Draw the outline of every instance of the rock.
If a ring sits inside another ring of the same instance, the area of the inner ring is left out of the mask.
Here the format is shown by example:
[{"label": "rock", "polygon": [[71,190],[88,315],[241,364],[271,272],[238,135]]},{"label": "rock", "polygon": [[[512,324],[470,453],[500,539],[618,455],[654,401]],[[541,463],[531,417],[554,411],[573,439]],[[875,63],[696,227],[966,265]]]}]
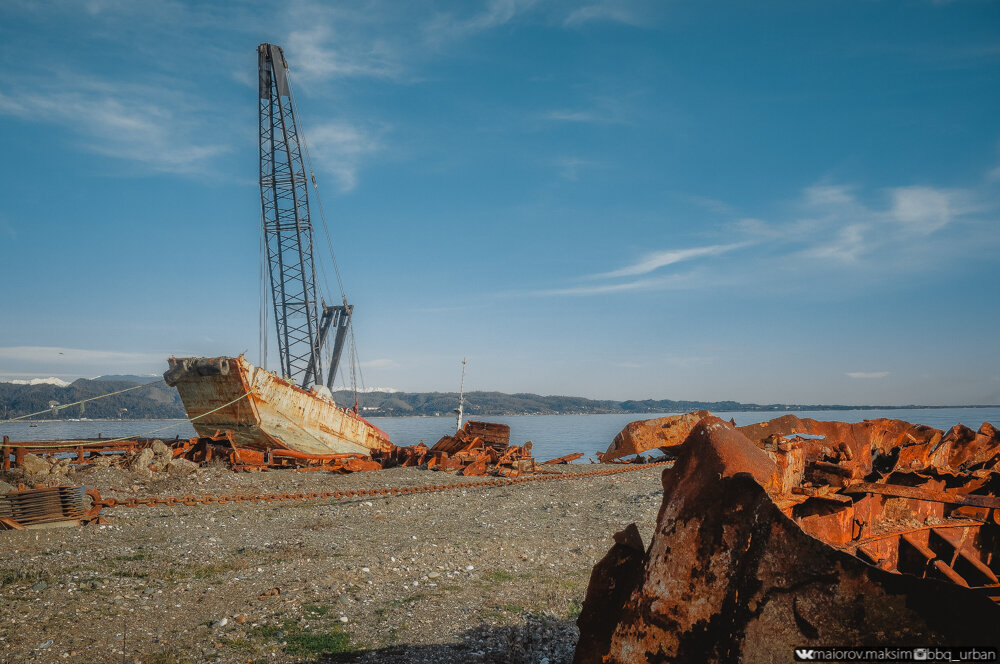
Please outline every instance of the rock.
[{"label": "rock", "polygon": [[41,591],[46,589],[47,585],[47,583],[43,581],[40,581],[32,586],[31,589],[34,591]]},{"label": "rock", "polygon": [[247,618],[248,618],[246,614],[240,614],[234,617],[234,621],[238,623],[242,623],[246,622]]},{"label": "rock", "polygon": [[12,485],[2,481],[0,481],[0,496],[6,495],[6,494],[16,490],[16,488]]},{"label": "rock", "polygon": [[169,462],[166,467],[167,472],[172,475],[186,475],[190,474],[198,469],[198,464],[185,459],[177,458]]},{"label": "rock", "polygon": [[341,623],[345,623],[349,622],[349,618],[346,616],[342,616],[338,619]]},{"label": "rock", "polygon": [[152,450],[148,448],[142,450],[129,462],[128,467],[132,472],[147,472],[155,456]]},{"label": "rock", "polygon": [[226,626],[229,622],[228,618],[224,617],[219,620],[214,623],[213,622],[213,627],[217,628],[221,628]]},{"label": "rock", "polygon": [[43,650],[48,648],[53,645],[54,641],[52,639],[48,639],[42,643],[38,646],[37,645],[36,650]]},{"label": "rock", "polygon": [[23,464],[24,473],[31,475],[44,475],[49,473],[50,467],[49,463],[39,456],[29,453],[24,455]]},{"label": "rock", "polygon": [[169,465],[174,459],[172,449],[160,440],[154,440],[150,448],[154,454],[153,466],[155,471],[167,471]]}]

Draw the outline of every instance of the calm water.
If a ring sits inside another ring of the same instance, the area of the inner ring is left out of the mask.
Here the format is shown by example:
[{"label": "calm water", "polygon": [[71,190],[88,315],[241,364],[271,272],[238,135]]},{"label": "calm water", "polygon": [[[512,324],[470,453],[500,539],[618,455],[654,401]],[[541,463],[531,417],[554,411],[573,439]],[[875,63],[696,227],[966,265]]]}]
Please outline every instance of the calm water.
[{"label": "calm water", "polygon": [[[630,421],[660,417],[676,413],[634,414],[486,417],[482,419],[508,424],[511,428],[511,443],[520,444],[528,440],[533,442],[533,456],[542,460],[580,451],[592,456],[594,452],[606,450],[616,434]],[[167,439],[192,437],[196,433],[186,420],[133,420],[129,421],[62,421],[38,422],[35,428],[24,422],[0,424],[0,435],[7,435],[12,441],[87,438],[101,436],[107,438],[136,435]],[[1000,426],[1000,407],[983,408],[960,408],[818,411],[794,411],[798,417],[853,422],[882,417],[901,419],[945,430],[958,423],[977,429],[985,421]],[[397,445],[414,444],[422,440],[432,446],[440,437],[454,432],[455,417],[396,417],[392,418],[372,418],[372,422],[387,432]],[[789,411],[719,412],[724,419],[734,419],[738,426],[773,419]]]}]

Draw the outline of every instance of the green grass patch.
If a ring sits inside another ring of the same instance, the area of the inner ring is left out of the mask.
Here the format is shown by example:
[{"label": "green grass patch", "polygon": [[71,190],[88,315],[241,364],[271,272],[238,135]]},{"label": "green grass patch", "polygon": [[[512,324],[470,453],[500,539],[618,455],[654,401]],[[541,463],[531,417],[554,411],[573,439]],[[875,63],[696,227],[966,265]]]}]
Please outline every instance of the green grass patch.
[{"label": "green grass patch", "polygon": [[306,613],[311,614],[310,617],[324,617],[334,609],[328,605],[308,603],[302,606]]},{"label": "green grass patch", "polygon": [[566,619],[575,619],[579,617],[581,613],[582,607],[582,603],[577,599],[571,599],[569,603],[566,613]]},{"label": "green grass patch", "polygon": [[116,556],[114,560],[121,561],[139,561],[151,559],[151,555],[145,552],[137,552],[132,554]]},{"label": "green grass patch", "polygon": [[516,614],[520,614],[525,611],[524,607],[514,604],[504,604],[497,607],[506,612]]},{"label": "green grass patch", "polygon": [[482,579],[489,583],[501,583],[513,581],[517,579],[517,576],[508,572],[501,570],[494,570],[483,575]]},{"label": "green grass patch", "polygon": [[[316,657],[323,658],[332,655],[354,652],[356,650],[350,646],[350,635],[336,628],[328,631],[313,631],[301,628],[295,621],[287,619],[280,625],[261,625],[248,630],[248,638],[274,642],[279,641],[285,641],[284,650],[289,654],[311,658]],[[249,649],[255,648],[253,643],[248,642]]]},{"label": "green grass patch", "polygon": [[195,660],[187,657],[183,657],[174,651],[171,650],[149,655],[143,657],[143,664],[194,664]]},{"label": "green grass patch", "polygon": [[197,579],[206,579],[221,574],[230,570],[232,568],[228,564],[210,563],[209,564],[192,566],[190,569],[191,576]]},{"label": "green grass patch", "polygon": [[256,646],[250,639],[237,637],[235,638],[220,638],[220,641],[223,645],[232,649],[247,652],[252,652],[256,650]]},{"label": "green grass patch", "polygon": [[413,603],[426,598],[430,596],[425,593],[416,593],[405,597],[401,601],[401,603],[406,604]]},{"label": "green grass patch", "polygon": [[36,583],[40,581],[44,581],[48,582],[50,578],[47,573],[41,570],[35,569],[14,568],[0,570],[0,586],[5,586],[17,583]]}]

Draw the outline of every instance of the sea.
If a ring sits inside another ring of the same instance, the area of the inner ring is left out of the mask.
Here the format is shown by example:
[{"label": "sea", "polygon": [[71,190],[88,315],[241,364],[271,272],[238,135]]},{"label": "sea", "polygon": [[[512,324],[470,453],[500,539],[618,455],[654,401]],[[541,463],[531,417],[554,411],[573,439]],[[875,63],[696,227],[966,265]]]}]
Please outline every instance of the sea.
[{"label": "sea", "polygon": [[[604,452],[619,431],[629,422],[678,414],[673,413],[624,414],[489,416],[480,419],[507,424],[511,427],[511,444],[533,441],[533,457],[543,460],[577,452],[586,454],[579,462],[584,464],[596,452]],[[765,421],[790,413],[802,418],[853,422],[884,417],[897,419],[945,430],[958,423],[977,430],[984,421],[1000,427],[1000,406],[979,407],[785,411],[739,411],[714,413],[725,420],[733,419],[738,426]],[[11,441],[54,440],[101,437],[112,438],[131,436],[171,439],[193,437],[196,433],[188,420],[61,420],[49,421],[0,423],[0,436],[8,436]],[[376,417],[369,420],[388,433],[391,440],[398,445],[416,444],[421,441],[430,446],[443,436],[454,433],[456,426],[455,417]]]}]

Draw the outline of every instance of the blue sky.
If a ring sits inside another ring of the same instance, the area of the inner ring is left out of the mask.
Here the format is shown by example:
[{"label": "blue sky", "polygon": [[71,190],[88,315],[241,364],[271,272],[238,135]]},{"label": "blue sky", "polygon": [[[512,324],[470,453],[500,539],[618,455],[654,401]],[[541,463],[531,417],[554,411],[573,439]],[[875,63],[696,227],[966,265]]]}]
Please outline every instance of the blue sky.
[{"label": "blue sky", "polygon": [[609,398],[731,399],[755,402],[921,404],[1000,403],[1000,258],[1000,4],[989,2],[565,2],[559,1],[142,3],[110,0],[11,2],[0,5],[0,115],[4,147],[0,209],[0,378],[161,372],[169,355],[258,354],[259,201],[257,188],[256,45],[266,40],[283,46],[348,296],[356,307],[355,328],[365,384],[409,390],[455,390],[462,356],[470,357],[466,387]]}]

